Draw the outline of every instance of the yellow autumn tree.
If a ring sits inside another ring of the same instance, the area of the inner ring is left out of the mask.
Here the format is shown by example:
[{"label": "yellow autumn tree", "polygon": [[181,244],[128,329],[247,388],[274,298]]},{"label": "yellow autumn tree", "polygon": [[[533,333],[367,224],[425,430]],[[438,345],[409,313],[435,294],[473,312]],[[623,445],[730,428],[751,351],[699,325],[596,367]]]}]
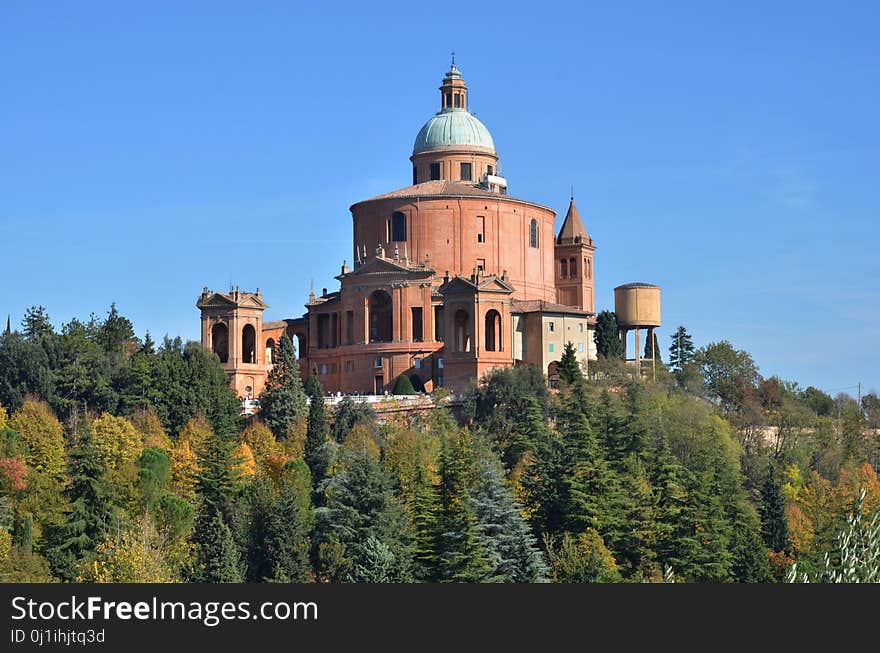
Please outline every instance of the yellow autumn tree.
[{"label": "yellow autumn tree", "polygon": [[871,514],[880,511],[880,480],[870,463],[865,463],[860,466],[850,465],[844,467],[841,471],[836,490],[838,494],[838,505],[848,514],[855,505],[856,501],[862,488],[866,491],[862,506],[865,514]]},{"label": "yellow autumn tree", "polygon": [[168,562],[168,556],[155,529],[148,519],[144,518],[137,526],[99,544],[96,550],[97,556],[95,560],[86,562],[80,572],[78,582],[113,583],[173,583],[178,581]]},{"label": "yellow autumn tree", "polygon": [[143,441],[132,423],[124,417],[117,417],[105,412],[92,422],[93,438],[98,455],[101,461],[108,470],[120,470],[134,462],[143,450]]},{"label": "yellow autumn tree", "polygon": [[195,451],[201,451],[208,439],[214,437],[213,429],[210,423],[204,415],[199,415],[190,419],[179,432],[178,437],[178,442],[187,441],[190,447]]},{"label": "yellow autumn tree", "polygon": [[173,444],[162,426],[160,419],[152,408],[148,408],[137,411],[132,417],[131,421],[135,429],[142,441],[145,448],[150,447],[158,447],[170,452],[172,448]]},{"label": "yellow autumn tree", "polygon": [[6,428],[7,426],[8,414],[6,408],[0,402],[0,429]]},{"label": "yellow autumn tree", "polygon": [[267,456],[281,451],[281,446],[270,429],[264,423],[255,420],[244,429],[241,436],[242,442],[247,444],[251,451],[254,458],[258,464],[262,464],[263,461]]},{"label": "yellow autumn tree", "polygon": [[5,561],[9,555],[12,547],[12,538],[10,534],[7,530],[0,528],[0,562]]},{"label": "yellow autumn tree", "polygon": [[171,461],[171,488],[174,493],[187,500],[194,501],[196,496],[195,490],[199,468],[197,454],[190,444],[189,440],[185,438],[178,440],[169,453]]},{"label": "yellow autumn tree", "polygon": [[59,478],[63,475],[65,467],[65,456],[62,426],[47,403],[29,396],[21,406],[8,420],[8,427],[20,433],[29,450],[24,461],[34,469],[54,478]]},{"label": "yellow autumn tree", "polygon": [[242,442],[233,450],[233,459],[239,461],[235,465],[233,469],[238,476],[239,482],[246,483],[250,481],[256,474],[256,463],[251,448],[246,442]]}]

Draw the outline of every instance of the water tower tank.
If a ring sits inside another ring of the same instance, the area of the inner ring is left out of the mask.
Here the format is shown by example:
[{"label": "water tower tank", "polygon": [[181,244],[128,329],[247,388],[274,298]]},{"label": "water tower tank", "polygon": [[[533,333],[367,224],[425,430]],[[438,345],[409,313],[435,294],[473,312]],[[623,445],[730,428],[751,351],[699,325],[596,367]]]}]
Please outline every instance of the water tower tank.
[{"label": "water tower tank", "polygon": [[660,286],[639,282],[621,285],[614,289],[615,305],[615,312],[619,326],[624,329],[629,329],[639,327],[661,327],[660,296]]}]

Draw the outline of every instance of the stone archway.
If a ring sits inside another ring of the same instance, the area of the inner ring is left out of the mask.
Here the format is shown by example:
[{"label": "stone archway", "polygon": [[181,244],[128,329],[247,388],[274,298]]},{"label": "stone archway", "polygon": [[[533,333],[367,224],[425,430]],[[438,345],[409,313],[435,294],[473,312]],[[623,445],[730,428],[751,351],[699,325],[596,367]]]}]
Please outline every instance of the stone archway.
[{"label": "stone archway", "polygon": [[218,322],[211,328],[211,334],[212,352],[218,355],[221,363],[228,363],[229,348],[228,328],[226,324],[222,322]]}]

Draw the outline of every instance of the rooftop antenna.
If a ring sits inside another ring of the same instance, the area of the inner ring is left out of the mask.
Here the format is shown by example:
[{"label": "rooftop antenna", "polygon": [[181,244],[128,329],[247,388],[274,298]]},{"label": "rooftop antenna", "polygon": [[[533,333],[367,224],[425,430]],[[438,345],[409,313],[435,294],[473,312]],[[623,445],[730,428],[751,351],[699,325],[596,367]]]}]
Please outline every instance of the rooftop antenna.
[{"label": "rooftop antenna", "polygon": [[571,185],[571,197],[570,195],[571,200],[572,202],[574,198],[574,194],[573,185]]},{"label": "rooftop antenna", "polygon": [[455,53],[454,49],[451,53],[451,64],[454,69],[455,66]]}]

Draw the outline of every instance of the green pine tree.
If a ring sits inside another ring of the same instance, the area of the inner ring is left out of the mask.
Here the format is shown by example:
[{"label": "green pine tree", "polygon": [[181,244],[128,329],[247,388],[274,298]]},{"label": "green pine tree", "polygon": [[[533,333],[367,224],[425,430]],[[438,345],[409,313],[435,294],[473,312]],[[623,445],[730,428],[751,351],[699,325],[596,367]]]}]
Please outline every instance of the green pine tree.
[{"label": "green pine tree", "polygon": [[286,440],[290,428],[294,421],[306,413],[306,397],[300,377],[300,371],[294,346],[287,334],[283,334],[280,340],[277,357],[268,376],[265,388],[260,397],[260,415],[262,419],[279,440]]},{"label": "green pine tree", "polygon": [[669,348],[670,359],[670,366],[675,371],[679,371],[687,364],[693,361],[695,356],[695,348],[691,337],[688,333],[684,326],[679,326],[675,333],[671,335],[671,340],[672,344]]},{"label": "green pine tree", "polygon": [[[390,582],[408,582],[412,577],[411,536],[402,507],[393,496],[389,477],[369,450],[349,451],[342,459],[339,471],[330,478],[326,488],[326,505],[316,511],[315,535],[318,552],[318,571],[323,578],[337,582],[371,582],[381,571],[371,565],[378,562],[383,564],[381,575]],[[387,549],[393,558],[390,562],[384,554]],[[381,550],[382,556],[373,558]]]},{"label": "green pine tree", "polygon": [[576,354],[575,346],[570,341],[565,344],[562,357],[560,359],[557,369],[561,380],[568,384],[575,383],[584,379]]},{"label": "green pine tree", "polygon": [[479,526],[470,497],[470,490],[474,482],[476,470],[471,436],[465,431],[458,430],[446,436],[440,455],[440,468],[439,507],[437,517],[437,535],[435,540],[437,547],[437,580],[441,582],[482,582],[494,579],[492,565],[480,536]]},{"label": "green pine tree", "polygon": [[202,530],[196,549],[196,567],[194,575],[194,581],[204,583],[238,583],[244,580],[244,568],[239,551],[231,530],[221,512],[215,509],[209,518],[205,519],[205,526]]},{"label": "green pine tree", "polygon": [[75,581],[80,563],[94,555],[95,548],[104,538],[114,521],[114,493],[105,478],[106,471],[94,443],[91,425],[87,419],[82,419],[77,427],[77,442],[70,456],[69,471],[71,482],[65,492],[71,504],[63,524],[50,530],[48,548],[45,553],[54,573],[66,581]]},{"label": "green pine tree", "polygon": [[306,520],[302,507],[303,501],[308,501],[311,488],[301,488],[304,497],[298,496],[297,489],[292,485],[285,482],[280,496],[273,508],[266,527],[264,546],[268,565],[268,580],[274,582],[305,582],[309,579],[310,567],[309,552],[310,546],[308,534],[310,524]]},{"label": "green pine tree", "polygon": [[510,489],[503,480],[503,473],[499,463],[489,458],[490,453],[486,452],[478,467],[476,482],[471,492],[471,499],[479,527],[478,541],[482,544],[493,567],[491,577],[501,582],[542,582],[546,580],[547,569],[528,524],[521,515],[521,508],[514,500]]}]

